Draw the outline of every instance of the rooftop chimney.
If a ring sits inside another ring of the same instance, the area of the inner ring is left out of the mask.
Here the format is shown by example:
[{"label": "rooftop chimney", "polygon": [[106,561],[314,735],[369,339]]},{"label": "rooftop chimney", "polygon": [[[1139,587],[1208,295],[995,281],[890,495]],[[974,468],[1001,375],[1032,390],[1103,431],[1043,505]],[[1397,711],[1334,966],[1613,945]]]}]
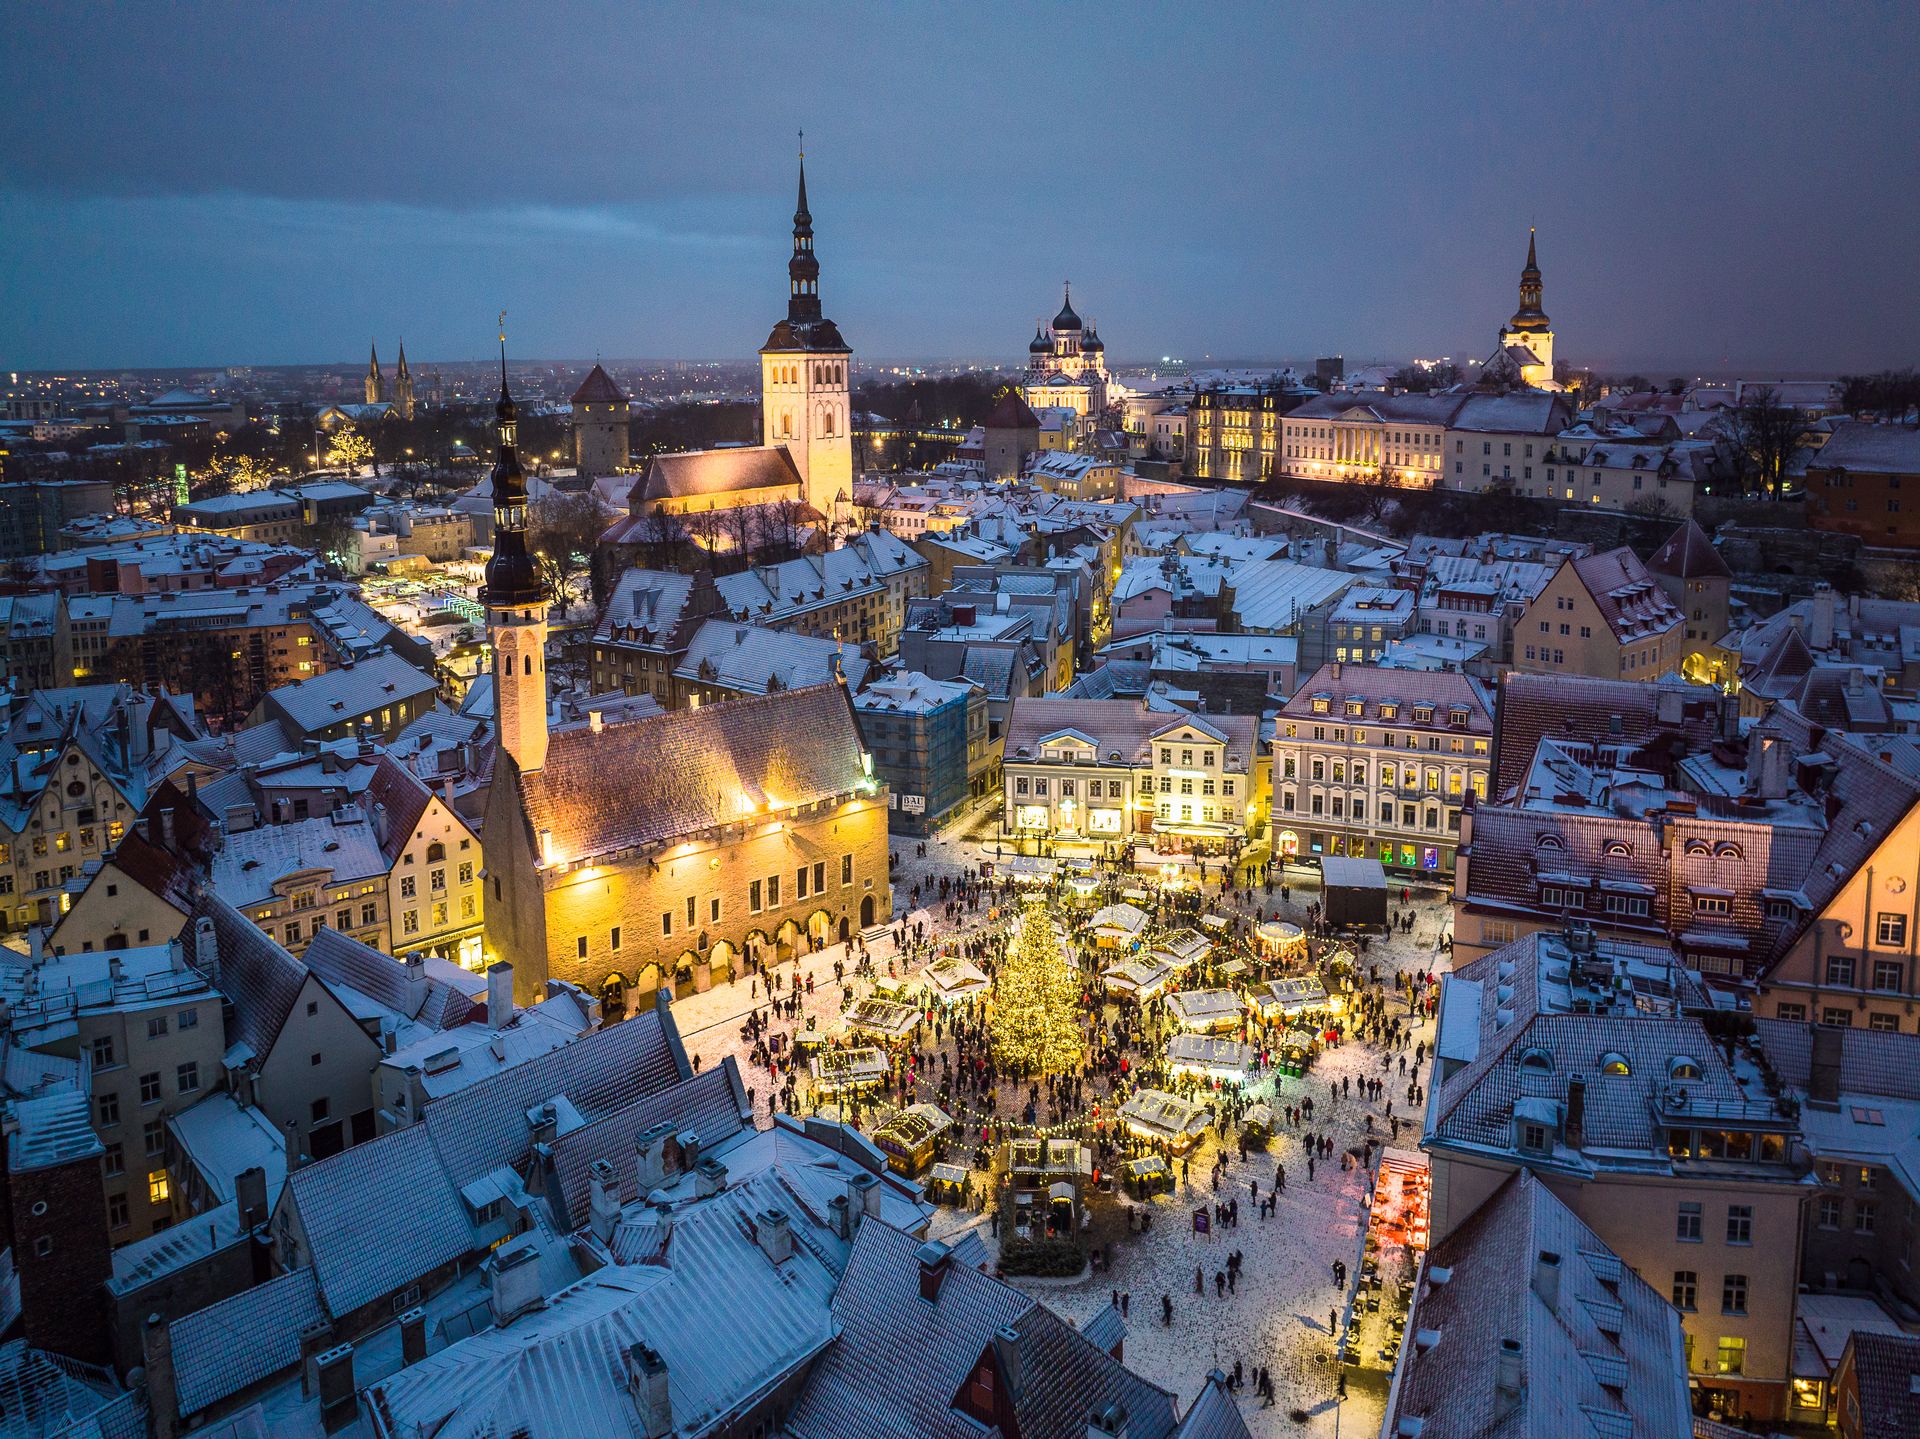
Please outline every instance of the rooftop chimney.
[{"label": "rooftop chimney", "polygon": [[545,1301],[538,1262],[538,1251],[531,1236],[523,1236],[498,1247],[487,1262],[490,1278],[490,1308],[495,1325],[504,1328],[520,1315],[543,1306]]},{"label": "rooftop chimney", "polygon": [[301,1393],[303,1398],[311,1398],[317,1391],[317,1357],[331,1349],[331,1325],[326,1320],[317,1320],[301,1330],[298,1339],[301,1370]]},{"label": "rooftop chimney", "polygon": [[1508,1338],[1500,1340],[1496,1368],[1496,1412],[1501,1415],[1511,1412],[1519,1403],[1523,1382],[1523,1348],[1520,1340]]},{"label": "rooftop chimney", "polygon": [[213,922],[210,917],[203,916],[196,920],[194,932],[194,945],[195,965],[207,978],[210,984],[217,988],[220,983],[220,963]]},{"label": "rooftop chimney", "polygon": [[850,1218],[850,1208],[846,1195],[833,1195],[828,1202],[829,1215],[828,1220],[831,1231],[840,1239],[847,1240],[852,1237],[852,1222]]},{"label": "rooftop chimney", "polygon": [[1829,1107],[1837,1105],[1840,1092],[1845,1030],[1825,1024],[1813,1026],[1808,1091],[1808,1103]]},{"label": "rooftop chimney", "polygon": [[1532,1290],[1552,1312],[1558,1312],[1562,1266],[1560,1254],[1542,1249],[1537,1255],[1533,1273]]},{"label": "rooftop chimney", "polygon": [[1586,1090],[1586,1083],[1582,1075],[1573,1075],[1568,1078],[1563,1126],[1565,1142],[1571,1147],[1577,1149],[1581,1147],[1584,1129],[1584,1109]]},{"label": "rooftop chimney", "polygon": [[421,1307],[415,1307],[403,1313],[398,1320],[401,1334],[403,1368],[425,1361],[427,1353],[426,1326],[426,1311]]},{"label": "rooftop chimney", "polygon": [[937,1241],[929,1241],[921,1246],[917,1252],[919,1267],[919,1292],[922,1299],[930,1304],[936,1302],[941,1287],[951,1267],[951,1250],[949,1246]]},{"label": "rooftop chimney", "polygon": [[1009,1395],[1017,1399],[1023,1388],[1023,1369],[1021,1358],[1019,1332],[1011,1325],[1005,1325],[996,1330],[991,1340]]},{"label": "rooftop chimney", "polygon": [[146,1318],[142,1336],[142,1361],[146,1376],[146,1387],[153,1439],[173,1439],[178,1432],[178,1402],[169,1325],[157,1311]]},{"label": "rooftop chimney", "polygon": [[610,1161],[598,1159],[589,1166],[590,1191],[590,1229],[594,1236],[603,1243],[609,1243],[620,1212],[619,1194],[614,1167]]},{"label": "rooftop chimney", "polygon": [[1089,1414],[1086,1431],[1087,1439],[1126,1439],[1127,1429],[1127,1416],[1125,1408],[1116,1402],[1094,1407]]},{"label": "rooftop chimney", "polygon": [[697,1197],[710,1197],[724,1191],[727,1185],[727,1170],[724,1164],[714,1156],[708,1156],[701,1159],[695,1169],[695,1188]]},{"label": "rooftop chimney", "polygon": [[1816,651],[1829,650],[1834,644],[1837,606],[1835,593],[1829,584],[1822,582],[1817,584],[1812,595],[1810,623],[1807,638],[1809,647]]},{"label": "rooftop chimney", "polygon": [[873,1174],[863,1171],[849,1178],[847,1184],[848,1216],[851,1238],[865,1218],[879,1216],[881,1195],[880,1182]]},{"label": "rooftop chimney", "polygon": [[664,1439],[673,1429],[673,1421],[666,1363],[657,1351],[644,1344],[635,1344],[625,1352],[627,1388],[639,1414],[644,1439]]},{"label": "rooftop chimney", "polygon": [[791,1257],[793,1250],[791,1227],[788,1215],[781,1210],[770,1208],[755,1216],[755,1240],[771,1262],[776,1267]]},{"label": "rooftop chimney", "polygon": [[643,1198],[664,1183],[667,1177],[666,1147],[674,1132],[670,1124],[656,1124],[636,1137],[636,1181],[639,1195]]},{"label": "rooftop chimney", "polygon": [[506,961],[498,961],[487,968],[487,1026],[496,1030],[505,1027],[513,1018],[513,965]]},{"label": "rooftop chimney", "polygon": [[266,1222],[268,1217],[266,1177],[263,1167],[254,1166],[239,1173],[235,1178],[235,1190],[240,1222],[243,1228],[251,1230]]},{"label": "rooftop chimney", "polygon": [[354,1349],[351,1344],[344,1344],[324,1351],[315,1357],[321,1418],[326,1433],[333,1434],[353,1423],[357,1416],[357,1394],[354,1378],[353,1361]]}]

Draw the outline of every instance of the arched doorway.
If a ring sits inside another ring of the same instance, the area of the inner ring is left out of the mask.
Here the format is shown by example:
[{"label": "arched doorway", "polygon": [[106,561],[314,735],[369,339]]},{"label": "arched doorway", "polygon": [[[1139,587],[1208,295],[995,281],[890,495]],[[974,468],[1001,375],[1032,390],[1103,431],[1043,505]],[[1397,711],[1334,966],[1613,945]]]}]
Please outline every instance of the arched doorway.
[{"label": "arched doorway", "polygon": [[699,957],[694,950],[683,951],[675,962],[672,974],[672,994],[677,1001],[696,992],[695,966],[699,963]]},{"label": "arched doorway", "polygon": [[799,925],[790,918],[782,922],[775,934],[776,948],[776,962],[782,962],[792,959],[795,954],[800,933]]},{"label": "arched doorway", "polygon": [[713,944],[708,952],[708,958],[713,982],[718,983],[735,976],[737,952],[729,941],[719,940]]},{"label": "arched doorway", "polygon": [[847,916],[842,915],[838,922],[838,940],[844,944],[850,937],[851,923]]},{"label": "arched doorway", "polygon": [[825,910],[817,910],[808,918],[807,933],[815,948],[825,945],[831,941],[833,930],[833,919]]},{"label": "arched doorway", "polygon": [[1292,859],[1297,857],[1299,852],[1299,840],[1297,834],[1290,830],[1282,830],[1277,837],[1277,853],[1284,859]]},{"label": "arched doorway", "polygon": [[607,975],[600,988],[600,996],[603,1024],[611,1024],[626,1018],[628,1012],[629,982],[622,974],[615,972]]},{"label": "arched doorway", "polygon": [[870,894],[863,896],[861,901],[860,914],[860,923],[863,930],[870,928],[875,924],[875,910],[874,897]]},{"label": "arched doorway", "polygon": [[746,963],[750,966],[766,962],[772,957],[769,953],[772,943],[765,931],[757,928],[749,931],[744,938],[743,952]]}]

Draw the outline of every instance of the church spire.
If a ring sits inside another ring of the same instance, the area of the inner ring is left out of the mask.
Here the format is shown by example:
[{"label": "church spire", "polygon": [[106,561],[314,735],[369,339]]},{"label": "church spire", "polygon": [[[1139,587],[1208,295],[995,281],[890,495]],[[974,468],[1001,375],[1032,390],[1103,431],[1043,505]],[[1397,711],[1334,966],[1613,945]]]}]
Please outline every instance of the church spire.
[{"label": "church spire", "polygon": [[399,345],[396,375],[403,379],[408,377],[409,373],[404,347],[404,339],[401,338]]},{"label": "church spire", "polygon": [[1548,328],[1548,320],[1542,309],[1543,284],[1542,275],[1537,263],[1535,234],[1530,226],[1527,259],[1520,278],[1519,289],[1519,307],[1509,324],[1510,329],[1524,331],[1539,331]]},{"label": "church spire", "polygon": [[794,324],[810,324],[823,318],[818,289],[819,264],[814,254],[812,220],[807,201],[803,148],[800,154],[797,204],[793,226],[794,249],[789,264],[790,290],[788,320]]},{"label": "church spire", "polygon": [[544,590],[527,548],[527,489],[516,446],[517,411],[507,380],[503,311],[500,339],[501,389],[495,412],[498,429],[498,445],[491,477],[495,529],[493,553],[486,567],[485,600],[491,609],[544,603]]},{"label": "church spire", "polygon": [[377,343],[370,339],[370,362],[363,386],[365,404],[379,404],[385,399],[384,384],[377,356]]}]

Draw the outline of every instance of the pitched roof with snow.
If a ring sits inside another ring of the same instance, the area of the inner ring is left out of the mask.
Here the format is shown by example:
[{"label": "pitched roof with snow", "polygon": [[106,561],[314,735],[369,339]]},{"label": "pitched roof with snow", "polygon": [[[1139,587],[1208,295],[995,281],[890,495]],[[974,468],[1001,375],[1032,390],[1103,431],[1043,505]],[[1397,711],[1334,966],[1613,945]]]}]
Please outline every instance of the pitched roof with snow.
[{"label": "pitched roof with snow", "polygon": [[597,362],[571,397],[570,404],[577,405],[594,403],[603,404],[624,404],[629,397]]},{"label": "pitched roof with snow", "polygon": [[674,499],[726,495],[756,490],[791,487],[797,496],[803,481],[785,446],[744,446],[655,456],[638,491],[642,500]]},{"label": "pitched roof with snow", "polygon": [[1684,615],[1629,547],[1622,546],[1612,551],[1567,561],[1581,584],[1587,590],[1616,639],[1622,642],[1635,641],[1665,632],[1683,623]]}]

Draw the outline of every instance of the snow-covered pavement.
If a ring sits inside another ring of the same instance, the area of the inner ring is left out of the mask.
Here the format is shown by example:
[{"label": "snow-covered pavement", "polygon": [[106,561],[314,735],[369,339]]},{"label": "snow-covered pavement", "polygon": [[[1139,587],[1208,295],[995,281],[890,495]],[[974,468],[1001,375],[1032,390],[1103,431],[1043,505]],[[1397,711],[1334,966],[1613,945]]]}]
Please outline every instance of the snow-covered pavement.
[{"label": "snow-covered pavement", "polygon": [[[1417,1108],[1406,1101],[1414,1067],[1411,1042],[1431,1039],[1430,1025],[1414,1029],[1402,1078],[1396,1054],[1378,1106],[1362,1105],[1357,1096],[1362,1078],[1388,1075],[1377,1047],[1352,1041],[1325,1052],[1302,1079],[1282,1079],[1279,1106],[1314,1099],[1313,1131],[1334,1137],[1335,1153],[1310,1182],[1299,1131],[1283,1124],[1270,1149],[1241,1161],[1232,1145],[1217,1197],[1208,1178],[1218,1150],[1213,1131],[1189,1159],[1190,1186],[1152,1201],[1153,1226],[1143,1235],[1118,1222],[1112,1270],[1075,1280],[1014,1280],[1071,1320],[1085,1320],[1120,1290],[1128,1297],[1128,1365],[1190,1402],[1209,1368],[1243,1366],[1241,1406],[1254,1436],[1376,1434],[1384,1398],[1355,1384],[1337,1405],[1328,1314],[1344,1300],[1331,1275],[1335,1259],[1354,1264],[1366,1174],[1357,1166],[1343,1171],[1338,1155],[1369,1137],[1365,1117],[1371,1111],[1376,1142],[1391,1142],[1385,1106],[1392,1099],[1404,1147],[1417,1144]],[[732,1053],[764,1117],[772,1087],[766,1067],[751,1064],[752,1041],[740,1032],[750,1011],[767,1003],[764,981],[742,980],[675,1002],[675,1018],[690,1053],[705,1067]],[[957,880],[980,851],[971,843],[931,841],[926,859],[915,858],[916,842],[896,836],[895,900],[904,912],[918,883],[923,907],[903,920],[923,922],[934,939],[971,932],[985,922],[985,908],[950,925],[942,916],[938,879]],[[1379,967],[1382,977],[1445,965],[1435,946],[1447,923],[1447,905],[1437,893],[1403,906],[1395,889],[1391,908],[1417,914],[1413,933],[1373,939],[1361,968]],[[843,1006],[843,989],[833,981],[833,964],[844,952],[835,946],[780,966],[783,998],[811,974],[815,986],[801,1010],[828,1030]],[[1196,1235],[1190,1216],[1215,1201],[1240,1200],[1239,1225]],[[934,1238],[977,1225],[986,1239],[986,1215],[943,1207],[933,1223]],[[1288,917],[1301,918],[1317,893],[1317,874],[1293,869]],[[1248,1186],[1256,1181],[1262,1198],[1273,1188],[1276,1161],[1285,1165],[1287,1186],[1274,1216],[1262,1222]],[[1213,1277],[1236,1248],[1244,1255],[1235,1292],[1217,1299]],[[1263,1410],[1253,1387],[1254,1370],[1267,1364],[1276,1386],[1276,1404]],[[1351,1078],[1356,1097],[1329,1105],[1329,1085]],[[880,976],[895,958],[890,940],[872,948]],[[848,985],[856,996],[872,992],[848,965]],[[1277,887],[1272,897],[1257,892],[1255,905],[1271,911],[1281,900]],[[805,1018],[771,1026],[784,1035],[804,1027]],[[1162,1324],[1162,1294],[1173,1301],[1173,1323]],[[1208,900],[1212,911],[1243,912],[1231,902]],[[1195,1267],[1202,1271],[1206,1294],[1195,1294]],[[1404,1017],[1405,1005],[1395,999],[1388,1012]],[[1101,1199],[1116,1210],[1125,1200]]]}]

